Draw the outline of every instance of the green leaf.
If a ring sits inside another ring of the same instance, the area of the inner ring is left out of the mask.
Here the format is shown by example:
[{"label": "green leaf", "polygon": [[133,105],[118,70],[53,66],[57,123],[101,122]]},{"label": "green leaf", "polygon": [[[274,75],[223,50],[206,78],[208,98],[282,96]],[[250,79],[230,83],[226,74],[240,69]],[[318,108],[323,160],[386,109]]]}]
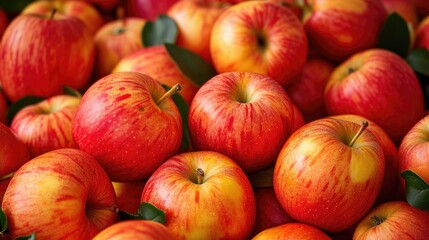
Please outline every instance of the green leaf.
[{"label": "green leaf", "polygon": [[82,98],[82,94],[78,91],[77,90],[72,88],[68,86],[64,86],[63,88],[64,94],[80,98]]},{"label": "green leaf", "polygon": [[154,21],[149,21],[145,24],[143,28],[142,35],[143,44],[145,47],[159,45],[166,43],[174,44],[176,41],[178,33],[178,28],[174,20],[166,15],[162,14]]},{"label": "green leaf", "polygon": [[6,216],[2,209],[0,209],[0,232],[3,233],[5,232],[8,226],[8,221]]},{"label": "green leaf", "polygon": [[[182,122],[182,140],[181,149],[188,149],[191,147],[191,143],[189,131],[188,126],[188,119],[189,107],[187,103],[180,94],[175,94],[171,96],[178,109],[181,116]],[[162,87],[167,91],[172,87],[170,87],[162,83]]]},{"label": "green leaf", "polygon": [[182,72],[198,87],[202,86],[206,82],[217,74],[213,66],[207,62],[197,54],[193,52],[175,45],[166,43],[168,44],[164,44],[169,54],[178,66]]},{"label": "green leaf", "polygon": [[159,209],[150,203],[144,202],[139,206],[137,213],[138,214],[131,214],[120,210],[118,213],[121,220],[129,220],[136,219],[145,220],[149,220],[158,222],[162,224],[165,224],[166,220],[165,216],[165,212]]},{"label": "green leaf", "polygon": [[422,178],[412,171],[410,170],[406,170],[400,174],[405,179],[406,185],[406,199],[409,204],[414,207],[417,208],[425,210],[429,210],[429,184],[425,182]]},{"label": "green leaf", "polygon": [[1,0],[0,3],[0,8],[5,10],[6,12],[11,13],[19,13],[30,3],[34,1],[35,0]]},{"label": "green leaf", "polygon": [[32,233],[32,234],[24,236],[16,237],[15,240],[35,240],[36,238],[36,233]]},{"label": "green leaf", "polygon": [[412,68],[414,71],[425,76],[429,76],[429,52],[427,49],[419,48],[414,50],[408,55],[406,59],[408,63]]},{"label": "green leaf", "polygon": [[40,102],[44,100],[45,99],[41,97],[31,96],[27,96],[25,97],[24,97],[15,102],[16,103],[11,104],[7,111],[6,116],[6,121],[9,125],[10,124],[16,114],[23,108],[29,105],[35,104]]},{"label": "green leaf", "polygon": [[410,33],[408,28],[407,23],[400,15],[394,12],[389,15],[382,28],[379,36],[378,43],[377,47],[389,50],[397,54],[402,57],[406,57],[410,48]]}]

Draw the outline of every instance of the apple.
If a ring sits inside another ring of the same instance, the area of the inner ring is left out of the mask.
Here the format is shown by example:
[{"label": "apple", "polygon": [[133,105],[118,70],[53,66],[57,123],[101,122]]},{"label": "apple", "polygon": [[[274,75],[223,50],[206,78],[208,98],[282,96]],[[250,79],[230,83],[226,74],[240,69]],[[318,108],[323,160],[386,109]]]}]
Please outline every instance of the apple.
[{"label": "apple", "polygon": [[324,95],[324,101],[326,109],[329,115],[350,114],[354,114],[359,115],[375,122],[388,134],[395,144],[398,144],[411,127],[423,117],[425,109],[422,89],[416,75],[406,61],[392,52],[380,49],[370,49],[354,55],[349,59],[338,66],[331,75],[326,85]]},{"label": "apple", "polygon": [[198,91],[190,105],[188,122],[190,137],[195,150],[209,150],[223,153],[235,161],[247,173],[256,172],[274,163],[284,143],[295,128],[294,123],[294,113],[293,106],[286,92],[279,83],[272,78],[261,74],[249,72],[230,72],[217,75],[205,83]]},{"label": "apple", "polygon": [[292,102],[293,116],[293,123],[292,132],[296,131],[298,129],[306,123],[303,115],[297,106]]},{"label": "apple", "polygon": [[350,1],[336,0],[313,0],[307,2],[307,12],[304,13],[303,19],[304,25],[311,47],[325,57],[336,62],[342,62],[355,53],[371,48],[375,47],[377,42],[379,33],[387,17],[387,13],[383,5],[380,0],[354,0]]},{"label": "apple", "polygon": [[96,56],[94,69],[95,79],[97,80],[111,73],[113,69],[116,65],[123,57],[140,49],[143,48],[142,35],[142,30],[146,22],[144,19],[140,18],[129,17],[127,18],[111,21],[102,26],[96,33],[94,37]]},{"label": "apple", "polygon": [[427,4],[427,0],[412,0],[412,1],[416,7],[418,13],[418,17],[419,15],[420,19],[422,19],[428,16],[429,16],[429,5]]},{"label": "apple", "polygon": [[358,124],[365,120],[369,123],[367,129],[372,132],[380,144],[383,149],[385,158],[385,171],[383,179],[383,183],[379,194],[375,203],[377,205],[384,202],[396,200],[397,196],[399,181],[400,177],[399,172],[399,157],[398,150],[394,143],[383,129],[374,122],[368,120],[361,116],[357,115],[349,114],[341,115],[330,116],[330,117],[354,122]]},{"label": "apple", "polygon": [[138,72],[121,72],[108,75],[94,83],[84,94],[78,107],[74,120],[72,134],[80,149],[94,156],[107,172],[112,181],[139,181],[148,178],[162,163],[175,154],[179,150],[182,138],[182,122],[179,111],[172,99],[168,97],[164,88],[155,80],[149,76]]},{"label": "apple", "polygon": [[249,180],[241,168],[230,158],[220,153],[209,151],[195,151],[179,154],[169,159],[156,170],[147,181],[141,197],[141,202],[147,202],[165,211],[166,225],[177,239],[247,239],[251,235],[255,220],[255,197]]},{"label": "apple", "polygon": [[163,45],[158,45],[156,46],[146,47],[123,57],[117,64],[112,71],[113,73],[120,72],[126,72],[130,71],[143,73],[148,75],[155,79],[161,83],[171,87],[176,83],[182,84],[182,90],[180,94],[189,105],[198,90],[198,88],[180,69],[177,64],[169,54],[165,46]]},{"label": "apple", "polygon": [[4,10],[0,9],[0,41],[1,39],[1,38],[8,24],[8,16],[6,12]]},{"label": "apple", "polygon": [[163,1],[157,0],[127,0],[125,3],[125,8],[127,16],[139,17],[152,21],[156,19],[160,14],[165,14],[168,10],[174,3],[178,1],[179,0],[161,0]]},{"label": "apple", "polygon": [[[429,142],[427,141],[427,137],[429,134],[429,115],[427,115],[416,123],[405,136],[402,141],[399,147],[399,171],[400,173],[406,170],[411,170],[417,174],[427,182],[429,182]],[[405,183],[403,179],[401,180],[403,189],[405,189]]]},{"label": "apple", "polygon": [[223,2],[200,0],[182,0],[176,2],[168,9],[167,14],[169,16],[176,22],[179,32],[176,43],[177,45],[196,53],[209,63],[212,63],[210,52],[210,40],[212,28],[215,22],[222,12],[230,6],[230,5]]},{"label": "apple", "polygon": [[302,18],[303,10],[300,6],[299,7],[298,1],[294,0],[266,0],[264,1],[268,1],[276,3],[288,8],[300,19]]},{"label": "apple", "polygon": [[21,14],[33,14],[48,15],[55,9],[59,13],[70,16],[73,16],[81,20],[88,28],[93,35],[104,23],[103,18],[95,7],[88,3],[84,1],[72,0],[65,1],[61,0],[37,0],[39,1],[30,2],[21,12]]},{"label": "apple", "polygon": [[354,224],[368,212],[376,199],[382,184],[385,166],[384,153],[382,147],[373,133],[365,128],[369,122],[363,122],[361,126],[353,122],[330,118],[322,118],[308,123],[293,133],[285,143],[277,159],[274,170],[273,183],[276,196],[283,208],[291,217],[299,222],[306,223],[322,229],[328,232],[341,232]]},{"label": "apple", "polygon": [[38,239],[90,239],[100,231],[116,222],[118,217],[115,194],[109,178],[106,173],[93,157],[83,151],[76,149],[64,148],[43,154],[22,165],[15,173],[11,180],[3,198],[2,207],[9,224],[8,229],[11,240],[16,237],[35,233]]},{"label": "apple", "polygon": [[274,189],[271,187],[255,187],[254,191],[256,203],[256,218],[255,225],[253,231],[253,235],[256,235],[264,230],[284,224],[289,223],[295,222],[283,209],[277,199],[275,195]]},{"label": "apple", "polygon": [[218,18],[213,27],[210,42],[210,51],[214,66],[219,73],[238,71],[243,72],[254,72],[266,75],[273,78],[283,86],[290,84],[302,69],[307,57],[307,38],[302,24],[292,11],[287,8],[273,2],[261,1],[249,1],[236,4],[224,11]]},{"label": "apple", "polygon": [[407,239],[422,240],[426,239],[429,234],[429,230],[428,226],[429,220],[429,211],[426,211],[411,207],[407,202],[401,201],[395,201],[393,202],[388,202],[377,206],[373,209],[361,220],[354,233],[353,240],[385,239],[394,240]]},{"label": "apple", "polygon": [[17,112],[11,123],[11,128],[16,134],[18,138],[26,144],[29,150],[31,157],[35,157],[49,151],[61,148],[78,148],[72,136],[72,122],[78,106],[80,102],[80,98],[74,96],[64,95],[57,95],[44,100],[36,104],[26,106]]},{"label": "apple", "polygon": [[174,239],[173,235],[169,229],[163,225],[157,222],[148,220],[126,220],[128,221],[119,222],[112,225],[102,231],[95,236],[92,240],[113,240],[134,239],[157,240],[161,240]]},{"label": "apple", "polygon": [[145,183],[145,181],[140,181],[138,182],[112,182],[115,192],[117,200],[117,204],[119,209],[126,212],[131,214],[135,214],[136,213],[138,209],[140,204],[140,200]]},{"label": "apple", "polygon": [[6,123],[6,115],[8,107],[8,104],[2,91],[0,86],[0,123]]},{"label": "apple", "polygon": [[335,65],[328,61],[320,57],[311,57],[306,62],[302,71],[295,82],[288,86],[286,90],[293,103],[298,107],[303,115],[306,122],[312,121],[326,116],[327,115],[325,110],[323,98],[325,86],[331,74],[335,68]]},{"label": "apple", "polygon": [[428,16],[422,20],[419,24],[416,33],[416,38],[414,46],[416,48],[423,48],[429,50],[429,16]]},{"label": "apple", "polygon": [[52,14],[38,15],[27,14],[15,17],[6,30],[0,43],[0,58],[9,60],[0,65],[0,83],[6,96],[10,101],[14,102],[25,96],[32,95],[43,97],[50,97],[62,93],[64,84],[75,89],[82,89],[87,83],[93,68],[94,56],[94,45],[92,37],[85,25],[77,18],[53,12]]},{"label": "apple", "polygon": [[83,0],[95,6],[100,10],[105,13],[109,13],[110,12],[120,5],[121,0]]},{"label": "apple", "polygon": [[299,240],[303,240],[307,239],[310,240],[314,239],[321,240],[330,240],[332,239],[321,230],[313,226],[307,224],[301,223],[287,223],[282,225],[270,228],[263,231],[258,234],[251,239],[254,240],[269,240],[278,239]]},{"label": "apple", "polygon": [[396,12],[409,24],[413,27],[413,28],[417,26],[419,21],[418,18],[417,10],[415,5],[412,1],[408,0],[381,0],[382,3],[388,13]]}]

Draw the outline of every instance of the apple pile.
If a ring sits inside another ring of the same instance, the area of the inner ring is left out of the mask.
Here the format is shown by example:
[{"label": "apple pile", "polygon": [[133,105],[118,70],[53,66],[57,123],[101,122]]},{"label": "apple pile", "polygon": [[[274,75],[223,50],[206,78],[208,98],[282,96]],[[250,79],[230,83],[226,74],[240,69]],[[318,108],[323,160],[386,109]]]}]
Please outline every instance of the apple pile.
[{"label": "apple pile", "polygon": [[429,2],[424,0],[194,0],[17,0],[0,2],[0,239],[341,239],[429,239],[429,36]]}]

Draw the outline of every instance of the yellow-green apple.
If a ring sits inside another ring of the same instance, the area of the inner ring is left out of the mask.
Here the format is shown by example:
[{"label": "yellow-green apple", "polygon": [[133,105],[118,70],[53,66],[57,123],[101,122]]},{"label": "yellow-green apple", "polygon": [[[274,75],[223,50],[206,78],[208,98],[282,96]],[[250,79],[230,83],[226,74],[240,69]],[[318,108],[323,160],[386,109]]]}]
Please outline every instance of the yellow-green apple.
[{"label": "yellow-green apple", "polygon": [[165,89],[155,80],[149,76],[138,72],[120,72],[108,75],[94,83],[83,95],[74,118],[72,134],[80,149],[94,156],[100,163],[113,181],[137,181],[146,179],[165,161],[176,153],[180,148],[182,137],[182,122],[179,111],[171,98],[167,97]]},{"label": "yellow-green apple", "polygon": [[166,225],[177,239],[246,239],[250,237],[255,221],[255,197],[249,180],[241,168],[230,158],[220,153],[209,151],[195,151],[179,154],[169,159],[156,170],[147,181],[141,197],[141,202],[148,202],[165,212]]},{"label": "yellow-green apple", "polygon": [[278,201],[275,195],[273,187],[255,187],[254,191],[256,203],[256,218],[255,225],[253,231],[253,235],[257,234],[264,230],[284,224],[289,223],[295,222],[284,210]]},{"label": "yellow-green apple", "polygon": [[330,240],[332,239],[321,230],[313,226],[307,224],[301,223],[288,223],[267,229],[261,232],[252,238],[252,240],[279,240],[283,239],[294,240]]},{"label": "yellow-green apple", "polygon": [[408,0],[381,0],[382,3],[388,13],[396,12],[397,13],[413,28],[417,27],[419,21],[416,7],[412,1]]},{"label": "yellow-green apple", "polygon": [[294,112],[292,104],[286,92],[279,83],[272,78],[261,74],[249,72],[229,72],[217,75],[208,81],[199,89],[190,106],[188,122],[190,135],[194,149],[201,150],[209,150],[222,153],[233,159],[247,173],[256,172],[274,163],[283,145],[294,129]]},{"label": "yellow-green apple", "polygon": [[428,16],[422,20],[419,24],[416,33],[416,38],[414,46],[416,48],[423,48],[429,50],[429,16]]},{"label": "yellow-green apple", "polygon": [[283,86],[290,84],[302,69],[306,60],[308,48],[307,43],[307,38],[302,24],[292,11],[278,4],[265,1],[250,1],[237,4],[225,10],[218,18],[213,26],[210,43],[210,51],[215,69],[220,73],[236,71],[247,72],[255,72],[270,76],[277,81]]},{"label": "yellow-green apple", "polygon": [[[405,136],[402,141],[399,147],[399,173],[400,173],[406,170],[411,170],[417,174],[427,182],[429,182],[429,142],[427,141],[429,134],[429,115],[427,115],[416,123]],[[402,186],[405,190],[405,183],[402,178]]]},{"label": "yellow-green apple", "polygon": [[122,240],[126,239],[130,240],[134,239],[135,240],[141,239],[142,240],[173,240],[175,239],[170,230],[165,226],[160,223],[154,221],[146,220],[128,220],[113,224],[96,235],[92,240]]},{"label": "yellow-green apple", "polygon": [[70,16],[73,16],[81,20],[90,31],[92,35],[102,26],[104,22],[103,18],[95,7],[85,1],[71,0],[66,1],[62,0],[39,0],[30,3],[22,10],[21,14],[37,14],[46,15],[51,13],[54,9],[59,13]]},{"label": "yellow-green apple", "polygon": [[140,204],[140,200],[143,190],[146,181],[139,181],[137,182],[112,182],[116,195],[118,208],[122,211],[132,214],[136,214]]},{"label": "yellow-green apple", "polygon": [[111,21],[102,26],[97,32],[94,37],[96,56],[95,60],[94,73],[95,80],[110,74],[116,65],[123,57],[140,49],[143,48],[142,35],[142,30],[146,22],[147,21],[141,18],[130,17],[127,18]]},{"label": "yellow-green apple", "polygon": [[366,129],[367,122],[363,122],[361,126],[353,122],[330,118],[322,118],[308,123],[293,133],[286,142],[281,151],[276,162],[273,177],[273,184],[276,196],[285,211],[295,220],[315,226],[329,232],[340,232],[350,227],[368,212],[376,199],[382,184],[385,166],[384,153],[382,147],[372,132]]},{"label": "yellow-green apple", "polygon": [[8,104],[6,100],[0,86],[0,123],[5,123],[6,121],[6,115],[8,107]]},{"label": "yellow-green apple", "polygon": [[425,109],[424,104],[423,92],[419,82],[414,72],[404,59],[390,51],[379,49],[371,49],[355,54],[349,59],[338,66],[331,75],[325,87],[324,98],[325,107],[329,115],[350,114],[354,114],[362,116],[377,123],[391,138],[397,145],[410,128],[423,117]]},{"label": "yellow-green apple", "polygon": [[168,10],[174,3],[178,1],[179,0],[162,0],[164,1],[156,0],[127,0],[125,4],[127,17],[128,16],[140,17],[142,18],[153,21],[154,20],[161,14],[165,14]]},{"label": "yellow-green apple", "polygon": [[300,75],[298,76],[297,80],[287,87],[286,90],[293,103],[298,107],[303,115],[306,122],[312,121],[326,116],[327,115],[325,110],[323,98],[325,86],[329,78],[335,67],[332,63],[320,57],[311,57],[306,62]]},{"label": "yellow-green apple", "polygon": [[399,175],[399,159],[398,150],[394,143],[383,129],[374,122],[368,120],[363,117],[358,115],[349,114],[340,115],[330,116],[330,117],[354,122],[358,124],[365,120],[368,121],[369,124],[367,129],[372,132],[380,144],[383,149],[384,153],[385,161],[385,171],[383,179],[383,183],[375,203],[377,205],[384,202],[396,200],[400,176]]},{"label": "yellow-green apple", "polygon": [[6,28],[8,24],[8,16],[4,10],[0,9],[0,40],[2,36],[4,31]]},{"label": "yellow-green apple", "polygon": [[160,82],[170,87],[177,83],[181,84],[182,88],[180,94],[189,105],[199,88],[182,72],[177,64],[169,54],[165,46],[163,45],[159,45],[157,46],[146,47],[123,57],[114,68],[111,72],[125,72],[130,71],[143,73],[148,75]]},{"label": "yellow-green apple", "polygon": [[0,83],[7,98],[13,102],[27,95],[33,95],[43,97],[50,97],[62,93],[64,85],[77,89],[82,89],[87,83],[93,68],[94,58],[94,45],[92,36],[86,26],[77,18],[53,12],[52,14],[38,15],[27,14],[17,16],[8,26],[0,43],[0,59],[5,59],[9,60],[0,65]]},{"label": "yellow-green apple", "polygon": [[115,194],[110,179],[104,170],[92,156],[78,149],[64,148],[43,154],[22,165],[15,173],[10,182],[3,199],[2,208],[7,217],[9,234],[11,238],[35,233],[38,239],[90,239],[103,229],[116,222],[118,217]]},{"label": "yellow-green apple", "polygon": [[168,9],[167,14],[169,16],[176,22],[179,32],[176,43],[177,45],[192,51],[196,53],[209,63],[212,63],[210,52],[210,41],[211,33],[214,23],[222,12],[230,6],[230,5],[224,2],[201,0],[182,0],[176,2]]},{"label": "yellow-green apple", "polygon": [[353,235],[353,240],[371,240],[376,239],[381,240],[385,239],[392,240],[413,239],[414,240],[425,240],[429,235],[429,229],[428,225],[429,221],[429,211],[426,211],[411,207],[406,201],[394,201],[392,202],[387,202],[377,206],[368,213],[359,223]]},{"label": "yellow-green apple", "polygon": [[78,106],[80,102],[80,98],[74,96],[64,95],[57,95],[44,100],[36,104],[28,105],[17,112],[11,123],[11,128],[16,134],[19,139],[27,145],[32,158],[49,151],[61,148],[78,148],[72,136],[72,122]]},{"label": "yellow-green apple", "polygon": [[351,0],[347,1],[339,0],[312,0],[307,2],[307,10],[304,14],[303,19],[304,25],[311,47],[325,57],[336,62],[343,61],[355,53],[374,47],[377,42],[379,33],[383,24],[387,17],[387,13],[380,0]]}]

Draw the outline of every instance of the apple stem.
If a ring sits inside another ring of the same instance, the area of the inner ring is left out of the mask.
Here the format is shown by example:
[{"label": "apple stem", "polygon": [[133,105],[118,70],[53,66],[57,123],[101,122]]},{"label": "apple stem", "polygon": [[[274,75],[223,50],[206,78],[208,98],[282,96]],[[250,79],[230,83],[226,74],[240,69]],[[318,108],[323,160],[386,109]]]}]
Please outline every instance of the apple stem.
[{"label": "apple stem", "polygon": [[374,215],[370,218],[371,222],[372,220],[373,226],[379,225],[385,221],[387,219],[384,217],[380,217],[376,215]]},{"label": "apple stem", "polygon": [[57,11],[57,9],[55,8],[53,8],[50,16],[50,19],[53,19]]},{"label": "apple stem", "polygon": [[368,125],[368,121],[364,120],[364,122],[363,120],[361,126],[359,130],[353,138],[348,145],[350,147],[354,146],[353,145],[359,137],[367,127]]},{"label": "apple stem", "polygon": [[180,84],[176,84],[165,93],[161,98],[156,101],[157,106],[158,105],[164,101],[169,97],[172,95],[181,91],[182,87]]},{"label": "apple stem", "polygon": [[121,4],[116,10],[116,15],[117,19],[119,19],[122,25],[122,28],[125,28],[125,11],[123,6]]},{"label": "apple stem", "polygon": [[12,172],[0,178],[0,182],[1,181],[11,178],[12,178],[15,172]]},{"label": "apple stem", "polygon": [[348,74],[350,74],[356,71],[355,70],[355,69],[351,67],[349,67],[348,70]]},{"label": "apple stem", "polygon": [[204,171],[200,168],[199,167],[196,171],[197,177],[197,182],[198,184],[202,184],[203,182],[204,175]]}]

